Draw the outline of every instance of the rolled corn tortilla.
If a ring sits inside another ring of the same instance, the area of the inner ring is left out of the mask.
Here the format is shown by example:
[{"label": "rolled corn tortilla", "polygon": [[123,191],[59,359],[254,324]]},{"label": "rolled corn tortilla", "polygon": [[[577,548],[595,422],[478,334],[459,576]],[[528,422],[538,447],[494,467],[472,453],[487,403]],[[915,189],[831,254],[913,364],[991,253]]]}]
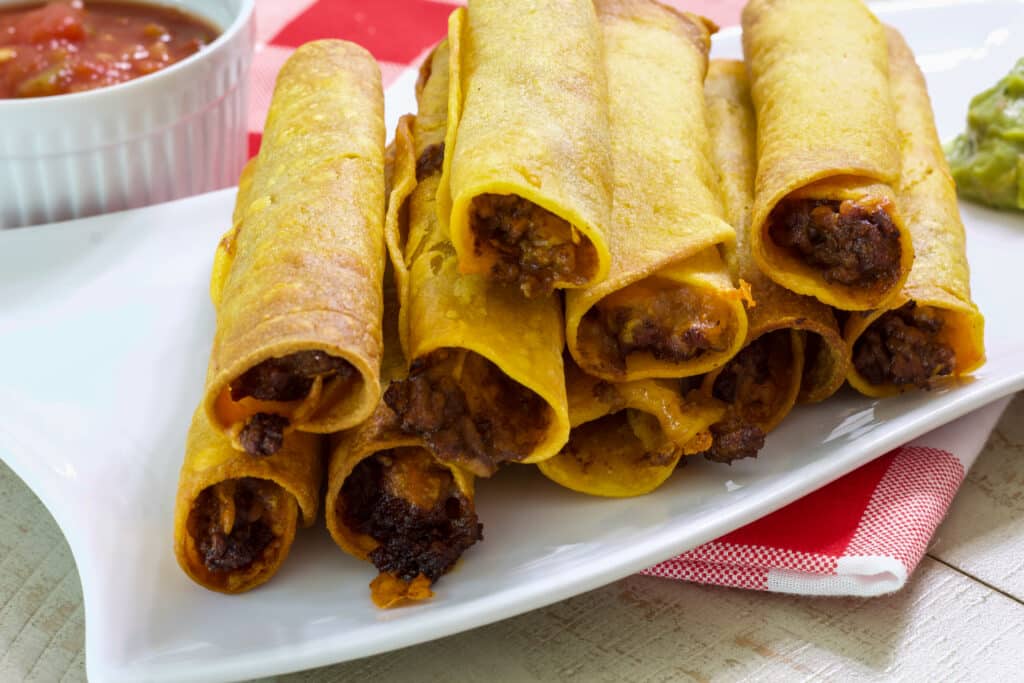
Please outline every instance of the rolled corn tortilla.
[{"label": "rolled corn tortilla", "polygon": [[569,361],[567,365],[567,381],[572,429],[568,443],[557,455],[537,465],[543,474],[560,485],[578,492],[605,497],[627,497],[647,494],[662,485],[677,467],[682,456],[705,452],[711,441],[709,426],[723,417],[726,408],[716,401],[707,401],[695,393],[684,399],[675,382],[649,379],[618,383],[611,383],[586,374]]},{"label": "rolled corn tortilla", "polygon": [[243,171],[232,229],[219,244],[210,288],[217,312],[217,328],[212,349],[203,404],[212,424],[229,437],[234,447],[259,457],[274,454],[292,430],[326,433],[348,428],[366,419],[379,399],[381,284],[384,265],[383,99],[379,69],[371,56],[360,47],[341,41],[317,41],[300,47],[281,69],[267,120],[260,154]]},{"label": "rolled corn tortilla", "polygon": [[569,352],[585,372],[613,382],[656,377],[683,377],[709,372],[735,355],[746,336],[747,321],[740,292],[734,285],[719,248],[732,246],[736,233],[724,217],[714,178],[703,92],[710,38],[708,22],[648,0],[600,0],[596,5],[604,38],[614,170],[613,209],[606,233],[613,260],[605,281],[566,293],[566,333]]},{"label": "rolled corn tortilla", "polygon": [[278,452],[269,457],[257,459],[233,448],[228,438],[210,424],[205,411],[200,408],[194,414],[187,440],[185,458],[180,474],[176,499],[174,525],[174,549],[179,565],[193,581],[211,590],[226,593],[241,593],[270,580],[288,556],[298,526],[309,527],[316,519],[323,473],[322,444],[320,435],[293,432],[288,434]]},{"label": "rolled corn tortilla", "polygon": [[371,597],[379,607],[396,606],[406,600],[419,600],[431,597],[430,586],[451,569],[465,550],[483,537],[475,510],[473,476],[463,469],[436,459],[421,438],[403,433],[397,416],[382,402],[368,421],[336,438],[329,461],[327,494],[325,501],[327,528],[341,549],[360,560],[372,562],[380,574],[371,585]]},{"label": "rolled corn tortilla", "polygon": [[578,287],[605,279],[611,261],[605,234],[611,198],[611,161],[608,137],[607,94],[601,60],[602,42],[592,2],[581,0],[474,0],[467,9],[455,10],[450,19],[451,71],[445,165],[439,200],[443,226],[449,230],[461,273],[481,275],[519,288],[526,297],[545,297],[555,288]]},{"label": "rolled corn tortilla", "polygon": [[737,247],[730,260],[740,279],[747,283],[753,303],[748,310],[749,325],[742,350],[724,366],[704,376],[704,391],[729,406],[727,417],[712,428],[715,443],[706,455],[711,459],[726,462],[755,455],[763,443],[764,435],[776,427],[799,400],[813,402],[830,397],[842,384],[850,367],[849,352],[832,309],[813,298],[784,289],[760,272],[753,258],[749,236],[756,167],[756,127],[745,64],[731,60],[712,60],[705,87],[718,185],[721,189],[727,216],[739,235]]},{"label": "rolled corn tortilla", "polygon": [[893,187],[900,177],[899,139],[892,101],[884,28],[860,0],[828,0],[820,3],[801,0],[753,0],[742,10],[743,42],[757,117],[758,164],[750,241],[755,262],[775,283],[843,310],[873,310],[900,291],[913,263],[913,247]]},{"label": "rolled corn tortilla", "polygon": [[[431,585],[454,565],[463,552],[481,538],[481,526],[475,513],[473,475],[458,467],[435,459],[422,439],[403,432],[398,418],[382,400],[366,423],[334,437],[329,461],[325,504],[327,529],[340,548],[360,560],[374,563],[380,574],[370,585],[372,599],[378,607],[386,608],[432,597]],[[381,381],[385,384],[405,378],[406,368],[398,333],[398,291],[385,280],[384,326],[385,351]]]},{"label": "rolled corn tortilla", "polygon": [[846,324],[845,335],[853,351],[853,365],[848,376],[851,385],[868,396],[881,397],[909,389],[930,387],[941,378],[967,375],[984,363],[984,318],[971,298],[969,267],[966,254],[965,233],[957,204],[955,186],[937,134],[925,80],[907,44],[895,29],[888,28],[889,64],[895,99],[903,172],[896,188],[904,218],[917,248],[917,258],[903,291],[885,310],[851,314]]},{"label": "rolled corn tortilla", "polygon": [[395,177],[387,217],[387,239],[401,299],[400,328],[405,354],[412,364],[408,378],[389,384],[384,401],[398,414],[403,430],[422,438],[439,458],[482,476],[490,476],[502,462],[534,463],[556,454],[568,437],[569,427],[562,359],[565,331],[557,298],[526,299],[515,289],[497,283],[481,274],[460,275],[452,242],[438,221],[437,190],[445,144],[448,46],[445,42],[434,52],[422,73],[418,116],[403,118],[396,135]]}]

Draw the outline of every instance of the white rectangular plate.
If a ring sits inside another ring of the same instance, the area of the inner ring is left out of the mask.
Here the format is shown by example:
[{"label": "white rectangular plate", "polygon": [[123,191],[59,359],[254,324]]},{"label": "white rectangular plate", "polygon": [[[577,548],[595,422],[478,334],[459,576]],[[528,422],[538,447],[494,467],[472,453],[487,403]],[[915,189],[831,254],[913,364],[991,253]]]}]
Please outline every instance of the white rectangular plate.
[{"label": "white rectangular plate", "polygon": [[[653,495],[631,500],[596,500],[561,490],[529,467],[510,467],[494,480],[480,482],[477,501],[487,540],[468,551],[458,569],[439,583],[435,600],[387,613],[373,608],[366,588],[375,570],[340,553],[321,525],[299,534],[294,551],[275,580],[248,595],[229,597],[199,589],[177,568],[171,549],[173,499],[190,414],[200,398],[215,318],[206,292],[212,253],[231,216],[232,190],[149,208],[38,228],[0,233],[0,456],[37,492],[66,534],[81,574],[86,611],[87,668],[91,681],[221,680],[262,676],[360,657],[439,637],[511,616],[611,582],[758,518],[846,473],[891,448],[1007,393],[1024,388],[1024,327],[1019,314],[1024,228],[1022,216],[964,205],[975,296],[987,318],[988,362],[972,380],[954,388],[877,402],[846,392],[821,405],[801,408],[773,435],[759,459],[728,467],[695,461]],[[999,0],[990,2],[888,3],[876,7],[882,18],[903,30],[928,74],[941,134],[948,138],[962,127],[968,100],[1010,70],[1024,42],[1024,3]],[[388,92],[389,122],[413,108],[411,71]],[[737,29],[716,37],[715,56],[740,56]]]}]

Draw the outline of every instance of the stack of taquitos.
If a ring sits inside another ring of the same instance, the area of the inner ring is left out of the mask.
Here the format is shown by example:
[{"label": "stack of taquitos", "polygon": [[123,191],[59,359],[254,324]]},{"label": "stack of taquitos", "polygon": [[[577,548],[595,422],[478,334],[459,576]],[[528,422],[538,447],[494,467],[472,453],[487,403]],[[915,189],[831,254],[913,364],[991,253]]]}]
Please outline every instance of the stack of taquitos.
[{"label": "stack of taquitos", "polygon": [[390,384],[384,400],[398,415],[404,432],[420,436],[440,459],[489,477],[502,462],[534,463],[555,454],[567,440],[569,427],[562,362],[563,332],[559,302],[554,296],[526,299],[515,289],[492,281],[482,274],[460,275],[451,239],[438,220],[438,191],[448,118],[449,50],[446,42],[424,64],[418,89],[419,115],[403,118],[396,133],[394,185],[389,200],[386,228],[389,251],[398,282],[402,346],[412,366],[408,378]]},{"label": "stack of taquitos", "polygon": [[734,286],[719,249],[733,244],[736,234],[724,218],[714,179],[702,89],[710,44],[709,23],[648,0],[602,0],[596,3],[604,45],[604,66],[607,76],[614,173],[613,208],[606,232],[613,259],[607,280],[566,294],[566,333],[569,352],[585,372],[612,381],[691,376],[714,370],[737,352],[746,334],[747,322],[740,291]]},{"label": "stack of taquitos", "polygon": [[374,408],[379,397],[381,278],[383,267],[383,103],[380,73],[372,57],[362,48],[340,41],[318,41],[299,48],[280,71],[260,153],[247,167],[240,181],[233,226],[219,246],[211,280],[211,294],[218,316],[205,398],[192,421],[176,498],[174,547],[180,565],[193,580],[216,591],[242,592],[268,580],[287,556],[298,524],[310,525],[316,515],[323,473],[321,437],[298,430],[331,431],[362,420]]},{"label": "stack of taquitos", "polygon": [[[752,0],[744,14],[747,63],[708,60],[710,24],[650,0],[473,2],[452,14],[449,37],[425,60],[417,87],[418,114],[403,117],[385,155],[380,74],[364,50],[334,40],[301,47],[281,71],[261,153],[243,172],[232,227],[218,248],[210,290],[219,317],[203,403],[193,418],[175,506],[175,551],[186,574],[211,589],[238,593],[268,580],[286,558],[297,528],[316,515],[324,465],[320,433],[332,432],[325,501],[327,529],[342,550],[378,568],[370,595],[382,608],[431,596],[431,588],[483,534],[475,508],[474,476],[489,476],[506,462],[535,463],[546,476],[569,489],[602,496],[639,496],[662,485],[686,455],[726,462],[753,455],[798,401],[823,401],[844,381],[877,396],[970,371],[983,361],[982,318],[970,298],[963,231],[921,75],[898,34],[888,36],[858,0],[829,0],[827,12],[796,0]],[[383,241],[394,273],[383,274]],[[814,35],[793,29],[814,21]],[[395,276],[391,296],[380,280]]]},{"label": "stack of taquitos", "polygon": [[714,460],[728,462],[737,458],[757,455],[766,433],[778,425],[798,400],[814,402],[829,397],[842,385],[849,367],[849,355],[832,309],[811,297],[798,295],[774,283],[757,268],[753,258],[749,236],[756,167],[755,124],[745,65],[739,61],[712,60],[705,87],[718,181],[729,221],[736,227],[738,242],[733,261],[739,277],[747,283],[754,303],[748,311],[749,325],[743,348],[728,364],[704,378],[704,390],[729,406],[728,416],[710,428],[715,441],[706,456]]},{"label": "stack of taquitos", "polygon": [[908,46],[896,30],[887,29],[891,85],[895,99],[903,171],[896,188],[901,209],[918,253],[904,290],[882,310],[849,316],[844,333],[853,350],[853,364],[849,376],[850,385],[870,396],[887,396],[908,388],[929,387],[938,377],[968,374],[984,362],[983,317],[971,299],[964,229],[959,214],[954,183],[937,134],[925,81]]}]

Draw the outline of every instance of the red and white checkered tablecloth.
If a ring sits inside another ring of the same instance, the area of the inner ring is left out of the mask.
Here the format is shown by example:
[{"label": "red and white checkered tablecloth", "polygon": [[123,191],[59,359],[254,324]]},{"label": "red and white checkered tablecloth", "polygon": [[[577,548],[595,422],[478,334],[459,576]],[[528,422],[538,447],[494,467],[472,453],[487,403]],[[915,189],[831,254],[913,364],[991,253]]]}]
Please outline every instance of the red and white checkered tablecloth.
[{"label": "red and white checkered tablecloth", "polygon": [[[927,435],[872,462],[780,510],[723,537],[645,570],[650,575],[726,586],[801,594],[873,596],[900,589],[920,560],[963,479],[1010,399],[1004,399]],[[418,64],[424,55],[446,32],[448,15],[460,2],[441,0],[255,0],[258,43],[253,68],[249,121],[251,154],[258,152],[261,132],[279,68],[298,45],[320,38],[341,38],[362,44],[379,60],[385,89],[408,67]],[[701,14],[724,26],[737,23],[744,0],[668,0],[668,4]]]}]

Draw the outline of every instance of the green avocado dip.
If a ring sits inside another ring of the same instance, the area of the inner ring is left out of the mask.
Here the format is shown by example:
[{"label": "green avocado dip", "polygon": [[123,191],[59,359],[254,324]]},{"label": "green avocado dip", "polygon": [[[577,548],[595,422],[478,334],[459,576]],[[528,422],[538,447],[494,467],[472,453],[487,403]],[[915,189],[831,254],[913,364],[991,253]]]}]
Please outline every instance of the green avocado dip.
[{"label": "green avocado dip", "polygon": [[1024,58],[1022,58],[1005,78],[993,87],[975,96],[969,106],[966,131],[946,145],[945,149],[959,193],[964,196],[998,208],[1024,209]]}]

